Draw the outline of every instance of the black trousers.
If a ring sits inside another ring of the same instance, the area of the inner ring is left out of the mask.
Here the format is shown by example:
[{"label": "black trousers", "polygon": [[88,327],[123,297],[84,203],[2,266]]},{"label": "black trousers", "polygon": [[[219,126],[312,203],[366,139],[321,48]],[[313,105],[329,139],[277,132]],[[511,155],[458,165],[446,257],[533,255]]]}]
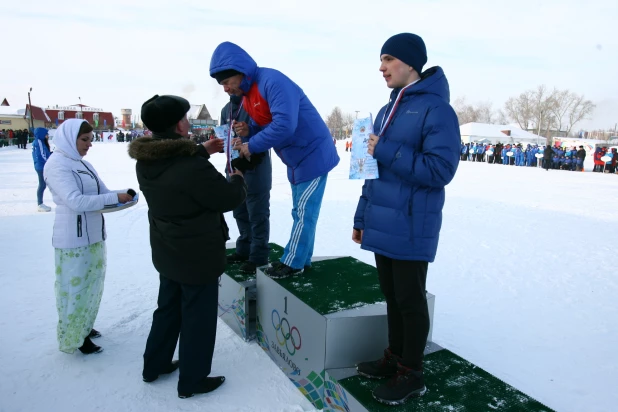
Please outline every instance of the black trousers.
[{"label": "black trousers", "polygon": [[382,292],[386,299],[388,324],[389,346],[393,354],[401,357],[404,365],[415,370],[422,370],[423,364],[423,354],[426,344],[430,326],[430,322],[426,296],[426,281],[428,266],[428,261],[406,261],[392,259],[375,253],[376,265]]},{"label": "black trousers", "polygon": [[180,334],[179,361],[180,375],[178,385],[178,391],[189,391],[197,390],[199,382],[210,374],[216,336],[217,318],[218,292],[219,286],[216,279],[205,285],[194,285],[182,284],[160,275],[160,285],[158,297],[158,308],[154,311],[152,326],[147,341],[144,356],[144,364],[143,375],[148,376],[158,375],[165,367],[171,363]]}]

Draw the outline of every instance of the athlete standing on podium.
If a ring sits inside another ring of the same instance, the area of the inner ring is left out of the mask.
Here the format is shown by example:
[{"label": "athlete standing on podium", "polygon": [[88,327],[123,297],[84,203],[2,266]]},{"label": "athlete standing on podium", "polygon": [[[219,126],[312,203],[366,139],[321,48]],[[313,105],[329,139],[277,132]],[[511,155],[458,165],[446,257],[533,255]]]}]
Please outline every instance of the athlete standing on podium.
[{"label": "athlete standing on podium", "polygon": [[433,262],[436,254],[445,198],[445,187],[453,178],[458,166],[461,141],[457,116],[449,103],[449,85],[441,67],[433,67],[423,72],[422,68],[427,62],[426,47],[421,37],[408,33],[401,33],[387,40],[380,53],[380,68],[388,88],[392,89],[389,102],[378,114],[368,146],[368,153],[378,161],[379,179],[365,181],[354,219],[353,241],[360,244],[362,249],[374,252],[381,289],[386,299],[387,307],[389,347],[384,351],[384,357],[376,361],[359,363],[357,369],[359,374],[372,378],[393,377],[387,383],[375,389],[373,395],[380,402],[391,405],[401,404],[411,397],[425,394],[423,371],[423,354],[430,326],[426,295],[426,280],[429,261]]}]

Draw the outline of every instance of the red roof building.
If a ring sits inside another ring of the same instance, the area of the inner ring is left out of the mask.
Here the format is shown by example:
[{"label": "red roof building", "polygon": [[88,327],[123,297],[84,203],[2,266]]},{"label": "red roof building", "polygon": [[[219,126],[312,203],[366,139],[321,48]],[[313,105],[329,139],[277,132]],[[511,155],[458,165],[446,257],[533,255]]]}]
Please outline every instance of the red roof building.
[{"label": "red roof building", "polygon": [[69,106],[59,106],[49,107],[45,109],[47,116],[51,119],[51,123],[59,125],[65,120],[74,118],[83,119],[89,122],[94,128],[99,130],[112,129],[115,127],[114,115],[99,108],[95,108],[80,104]]},{"label": "red roof building", "polygon": [[[38,122],[43,122],[43,127],[47,127],[51,126],[51,119],[47,115],[44,109],[36,106],[32,105],[32,117],[35,123]],[[26,107],[24,116],[30,124],[30,105],[26,103]]]}]

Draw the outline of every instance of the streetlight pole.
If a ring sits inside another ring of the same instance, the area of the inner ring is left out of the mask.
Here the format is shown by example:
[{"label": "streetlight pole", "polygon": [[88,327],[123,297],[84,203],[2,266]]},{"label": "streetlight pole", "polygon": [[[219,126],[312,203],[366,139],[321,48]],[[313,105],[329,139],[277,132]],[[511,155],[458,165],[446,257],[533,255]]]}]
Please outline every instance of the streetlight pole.
[{"label": "streetlight pole", "polygon": [[30,117],[31,131],[35,130],[34,129],[33,117],[33,113],[31,101],[31,97],[32,87],[30,87],[30,89],[28,93],[29,106],[30,112]]},{"label": "streetlight pole", "polygon": [[356,119],[358,119],[358,115],[359,111],[357,111],[359,110],[355,111],[356,115]]}]

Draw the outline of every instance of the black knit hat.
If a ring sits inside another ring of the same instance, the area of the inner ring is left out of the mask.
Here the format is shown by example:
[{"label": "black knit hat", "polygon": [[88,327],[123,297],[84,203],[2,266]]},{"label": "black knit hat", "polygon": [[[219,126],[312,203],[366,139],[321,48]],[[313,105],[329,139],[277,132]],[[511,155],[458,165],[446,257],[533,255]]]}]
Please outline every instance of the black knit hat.
[{"label": "black knit hat", "polygon": [[381,50],[380,56],[387,54],[392,56],[400,60],[413,68],[420,75],[422,72],[423,67],[427,61],[427,56],[426,47],[423,40],[420,36],[410,33],[400,33],[389,38],[384,44]]},{"label": "black knit hat", "polygon": [[213,74],[212,77],[214,77],[219,84],[220,84],[225,80],[231,77],[242,73],[233,69],[227,69],[229,70],[224,70]]},{"label": "black knit hat", "polygon": [[148,100],[142,105],[141,112],[141,117],[143,122],[148,129],[154,132],[163,132],[180,121],[190,109],[190,105],[188,101],[182,97],[170,95],[164,95],[162,96],[156,95]]}]

